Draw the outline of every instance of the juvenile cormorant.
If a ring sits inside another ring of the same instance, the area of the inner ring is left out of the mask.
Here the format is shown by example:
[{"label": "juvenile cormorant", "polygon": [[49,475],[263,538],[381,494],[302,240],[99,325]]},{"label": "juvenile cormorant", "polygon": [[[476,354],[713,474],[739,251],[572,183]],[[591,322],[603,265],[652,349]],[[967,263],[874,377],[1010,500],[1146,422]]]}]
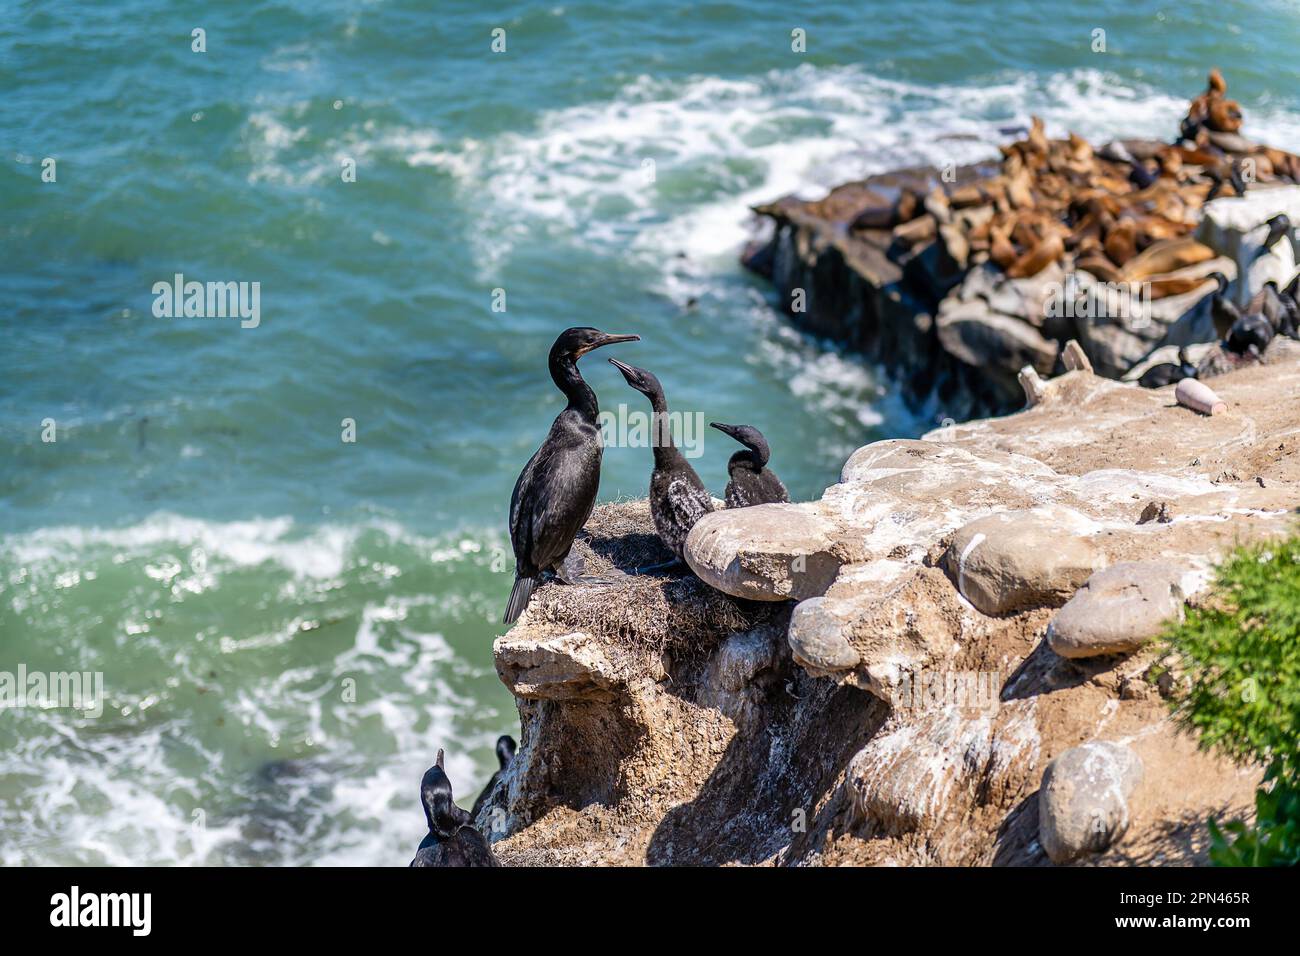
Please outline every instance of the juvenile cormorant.
[{"label": "juvenile cormorant", "polygon": [[1198,374],[1196,366],[1190,362],[1185,349],[1180,348],[1178,354],[1178,363],[1161,363],[1150,368],[1139,378],[1139,386],[1146,388],[1156,388],[1175,383],[1187,378],[1196,378]]},{"label": "juvenile cormorant", "polygon": [[683,547],[688,534],[698,519],[713,510],[712,498],[696,472],[673,442],[666,401],[661,384],[653,374],[645,370],[609,359],[621,371],[629,385],[649,398],[653,412],[652,444],[655,464],[650,483],[649,501],[652,520],[662,542],[675,556],[674,565],[682,559]]},{"label": "juvenile cormorant", "polygon": [[499,770],[494,772],[489,781],[475,802],[470,813],[471,819],[476,820],[482,807],[487,803],[501,776],[513,758],[517,748],[516,742],[510,735],[503,735],[498,738],[495,748],[499,763]]},{"label": "juvenile cormorant", "polygon": [[770,450],[765,438],[756,427],[745,425],[732,425],[714,422],[710,426],[728,435],[745,446],[747,450],[734,453],[728,463],[729,480],[725,492],[727,509],[741,508],[759,504],[790,501],[787,490],[776,474],[766,467],[770,457]]},{"label": "juvenile cormorant", "polygon": [[1209,276],[1218,283],[1218,288],[1213,294],[1211,305],[1211,315],[1217,334],[1220,338],[1225,338],[1232,327],[1241,316],[1241,312],[1226,294],[1228,283],[1226,276],[1220,272],[1215,272]]},{"label": "juvenile cormorant", "polygon": [[569,400],[564,410],[555,418],[548,436],[517,478],[511,501],[509,527],[516,564],[516,576],[503,621],[510,625],[521,615],[544,572],[553,571],[558,579],[571,585],[582,578],[581,561],[569,554],[575,537],[591,514],[598,492],[602,451],[601,435],[597,426],[598,404],[595,394],[579,373],[576,363],[585,354],[603,345],[640,340],[638,335],[611,335],[586,326],[566,329],[554,342],[547,361],[552,379]]},{"label": "juvenile cormorant", "polygon": [[458,867],[499,865],[487,841],[471,824],[470,816],[453,802],[452,788],[443,768],[444,752],[439,748],[435,765],[425,772],[421,786],[421,799],[429,829],[409,867]]}]

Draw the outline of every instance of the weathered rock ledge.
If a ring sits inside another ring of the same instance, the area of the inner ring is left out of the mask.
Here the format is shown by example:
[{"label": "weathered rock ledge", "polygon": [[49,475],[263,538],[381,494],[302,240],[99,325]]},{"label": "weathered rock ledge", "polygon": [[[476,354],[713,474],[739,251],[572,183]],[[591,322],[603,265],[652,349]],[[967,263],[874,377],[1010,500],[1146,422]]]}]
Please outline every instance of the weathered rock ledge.
[{"label": "weathered rock ledge", "polygon": [[[1147,679],[1160,622],[1203,594],[1213,562],[1236,543],[1285,534],[1295,526],[1300,474],[1300,345],[1282,340],[1257,364],[1214,379],[1227,413],[1202,416],[1174,402],[1174,387],[1146,390],[1076,370],[1046,381],[1035,405],[1014,415],[942,429],[917,440],[884,440],[857,450],[819,501],[714,513],[696,525],[686,549],[697,577],[632,576],[606,588],[544,586],[521,621],[494,645],[498,672],[519,699],[522,746],[492,799],[506,821],[493,840],[505,864],[895,864],[1204,863],[1207,815],[1248,814],[1260,773],[1200,752],[1167,719],[1170,684]],[[578,542],[596,571],[639,566],[662,557],[642,501],[601,506]]]}]

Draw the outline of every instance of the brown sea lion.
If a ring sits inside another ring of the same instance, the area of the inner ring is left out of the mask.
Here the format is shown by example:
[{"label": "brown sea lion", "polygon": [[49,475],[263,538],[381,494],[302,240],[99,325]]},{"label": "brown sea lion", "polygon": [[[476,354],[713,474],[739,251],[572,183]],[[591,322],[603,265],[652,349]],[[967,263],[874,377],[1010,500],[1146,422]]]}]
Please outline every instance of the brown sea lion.
[{"label": "brown sea lion", "polygon": [[931,215],[917,217],[907,222],[901,223],[893,228],[892,234],[895,239],[909,246],[916,246],[934,240],[937,234],[937,222]]},{"label": "brown sea lion", "polygon": [[[873,196],[873,200],[868,206],[857,213],[849,223],[850,231],[870,229],[891,229],[895,226],[910,221],[923,212],[922,203],[916,192],[909,187],[903,187],[892,204],[886,204],[879,195]],[[830,210],[825,210],[826,218],[834,218],[835,214]]]},{"label": "brown sea lion", "polygon": [[990,242],[989,255],[991,260],[1005,271],[1010,269],[1017,259],[1017,253],[1009,238],[1013,225],[1009,222],[992,224],[990,228]]},{"label": "brown sea lion", "polygon": [[1014,279],[1030,277],[1036,275],[1048,266],[1062,258],[1065,253],[1063,238],[1059,232],[1053,231],[1015,261],[1006,271],[1007,276]]},{"label": "brown sea lion", "polygon": [[1084,161],[1091,162],[1093,158],[1094,152],[1091,145],[1087,140],[1073,132],[1068,132],[1068,141],[1071,158],[1077,161]]},{"label": "brown sea lion", "polygon": [[1150,284],[1151,298],[1157,299],[1189,292],[1204,284],[1205,280],[1203,276],[1189,276],[1162,276],[1148,280]]},{"label": "brown sea lion", "polygon": [[1044,123],[1039,116],[1031,116],[1031,128],[1026,141],[1033,153],[1042,156],[1046,156],[1050,153],[1049,143],[1045,133]]},{"label": "brown sea lion", "polygon": [[1076,270],[1086,271],[1102,281],[1116,283],[1122,280],[1120,271],[1103,255],[1099,252],[1078,258],[1075,263]]},{"label": "brown sea lion", "polygon": [[1130,261],[1123,271],[1127,281],[1139,281],[1155,276],[1175,271],[1214,258],[1215,254],[1213,250],[1192,238],[1186,236],[1155,243]]},{"label": "brown sea lion", "polygon": [[1205,124],[1211,129],[1218,132],[1236,133],[1241,127],[1243,119],[1240,107],[1236,101],[1216,98],[1211,100],[1208,106],[1208,118]]},{"label": "brown sea lion", "polygon": [[864,209],[856,215],[849,225],[850,230],[870,230],[891,229],[896,223],[896,219],[893,205],[871,205]]},{"label": "brown sea lion", "polygon": [[1137,243],[1138,227],[1136,222],[1131,219],[1121,219],[1110,229],[1105,238],[1103,247],[1108,258],[1117,266],[1122,267],[1137,255]]}]

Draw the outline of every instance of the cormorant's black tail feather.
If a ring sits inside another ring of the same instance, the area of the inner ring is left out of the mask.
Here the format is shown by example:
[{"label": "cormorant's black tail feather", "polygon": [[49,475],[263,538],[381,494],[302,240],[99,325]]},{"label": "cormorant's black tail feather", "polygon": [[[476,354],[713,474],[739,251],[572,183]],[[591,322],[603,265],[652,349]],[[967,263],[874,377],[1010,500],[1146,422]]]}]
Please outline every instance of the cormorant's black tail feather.
[{"label": "cormorant's black tail feather", "polygon": [[503,621],[506,624],[513,624],[526,608],[533,592],[537,585],[538,579],[534,577],[516,577],[511,593]]}]

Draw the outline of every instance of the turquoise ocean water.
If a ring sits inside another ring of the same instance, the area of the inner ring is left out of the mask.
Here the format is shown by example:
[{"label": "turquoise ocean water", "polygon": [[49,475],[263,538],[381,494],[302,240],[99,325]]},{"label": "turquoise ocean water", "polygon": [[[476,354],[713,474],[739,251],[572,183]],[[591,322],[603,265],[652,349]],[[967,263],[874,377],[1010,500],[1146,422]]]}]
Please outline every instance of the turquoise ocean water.
[{"label": "turquoise ocean water", "polygon": [[[1209,65],[1221,66],[1246,113],[1248,135],[1300,150],[1300,15],[1292,4],[1262,2],[1049,4],[939,2],[508,4],[421,2],[7,2],[0,11],[0,671],[99,671],[105,676],[105,714],[93,720],[71,709],[0,709],[0,863],[405,864],[422,832],[417,782],[440,745],[466,804],[491,772],[495,736],[519,731],[511,698],[493,673],[491,647],[510,582],[504,523],[512,483],[563,402],[545,375],[544,354],[557,331],[575,323],[644,337],[616,354],[657,371],[675,408],[762,427],[774,447],[773,464],[798,498],[817,495],[853,448],[881,437],[916,434],[944,416],[943,408],[906,411],[872,368],[795,332],[774,312],[767,287],[737,266],[750,204],[896,166],[993,156],[1003,128],[1042,114],[1052,134],[1169,136]],[[155,317],[153,286],[179,273],[191,280],[260,283],[260,325],[242,329],[237,318]],[[605,457],[602,497],[644,494],[649,452],[612,448]],[[583,365],[605,408],[642,405],[598,352]],[[696,468],[720,493],[730,440],[710,432]],[[806,30],[807,52],[791,52],[793,29]],[[205,30],[206,53],[192,51],[193,29]],[[356,442],[342,442],[343,419],[355,421]],[[1106,52],[1093,52],[1093,30],[1105,29]]]}]

